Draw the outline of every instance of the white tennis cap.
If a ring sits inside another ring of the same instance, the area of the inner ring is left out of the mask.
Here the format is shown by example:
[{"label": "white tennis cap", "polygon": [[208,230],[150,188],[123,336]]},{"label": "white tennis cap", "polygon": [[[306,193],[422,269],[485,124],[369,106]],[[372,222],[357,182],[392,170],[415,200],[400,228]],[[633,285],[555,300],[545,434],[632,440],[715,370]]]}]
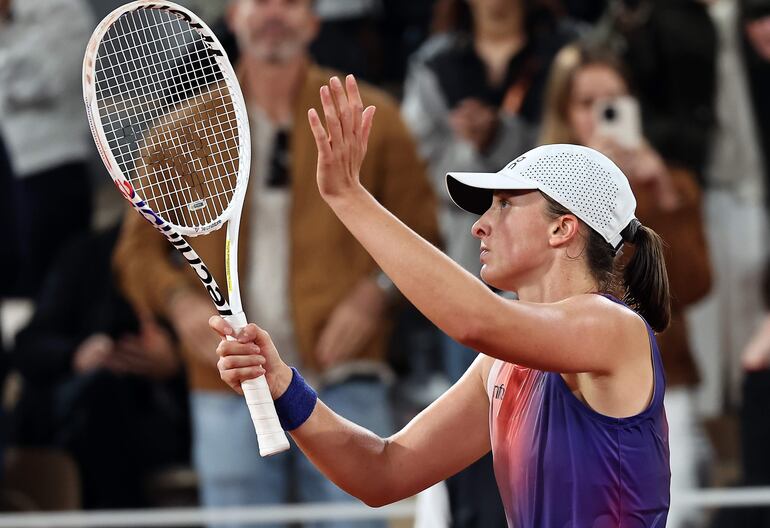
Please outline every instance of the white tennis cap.
[{"label": "white tennis cap", "polygon": [[538,147],[527,152],[509,163],[497,173],[450,172],[446,177],[446,187],[451,198],[460,208],[480,216],[491,206],[493,190],[540,190],[570,211],[598,233],[615,248],[620,247],[622,240],[621,232],[635,217],[636,201],[625,175],[610,159],[593,149],[572,144],[553,144]]}]

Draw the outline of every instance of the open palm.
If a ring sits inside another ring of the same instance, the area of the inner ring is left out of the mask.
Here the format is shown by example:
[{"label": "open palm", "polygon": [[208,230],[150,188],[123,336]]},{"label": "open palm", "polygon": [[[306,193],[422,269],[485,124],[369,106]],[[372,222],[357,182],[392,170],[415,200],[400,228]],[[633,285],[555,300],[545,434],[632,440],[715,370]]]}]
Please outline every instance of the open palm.
[{"label": "open palm", "polygon": [[325,200],[341,196],[359,186],[359,172],[366,153],[368,140],[375,111],[374,105],[364,109],[357,83],[353,75],[347,75],[345,82],[346,86],[336,77],[332,77],[328,85],[321,88],[320,93],[326,124],[325,129],[316,110],[311,108],[308,113],[308,119],[315,139],[318,152],[317,181],[320,193]]}]

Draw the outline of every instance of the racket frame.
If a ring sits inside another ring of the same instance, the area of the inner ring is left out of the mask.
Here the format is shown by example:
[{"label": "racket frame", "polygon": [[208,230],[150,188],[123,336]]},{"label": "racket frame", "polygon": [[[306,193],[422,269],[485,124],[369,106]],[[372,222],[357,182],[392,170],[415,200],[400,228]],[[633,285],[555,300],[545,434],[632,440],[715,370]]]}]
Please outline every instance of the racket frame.
[{"label": "racket frame", "polygon": [[[248,323],[243,311],[237,270],[238,262],[238,241],[242,207],[244,202],[250,169],[251,153],[250,131],[242,93],[233,68],[222,45],[207,25],[191,11],[168,0],[135,0],[112,11],[96,27],[86,49],[83,66],[83,95],[90,128],[99,154],[118,190],[136,211],[140,214],[178,250],[196,273],[219,313],[237,332]],[[158,9],[174,15],[189,23],[200,35],[223,72],[224,79],[230,91],[234,110],[239,117],[236,121],[239,135],[239,164],[234,195],[225,209],[217,218],[202,226],[185,227],[169,222],[153,210],[125,176],[109,146],[99,111],[95,87],[95,69],[99,48],[103,38],[112,25],[124,14],[146,9]],[[269,456],[289,449],[288,439],[278,423],[271,395],[264,376],[242,382],[242,387],[259,439],[260,456]],[[220,228],[227,221],[225,256],[225,263],[228,297],[224,296],[213,275],[193,248],[183,237],[204,235]],[[255,415],[254,404],[258,407]]]}]

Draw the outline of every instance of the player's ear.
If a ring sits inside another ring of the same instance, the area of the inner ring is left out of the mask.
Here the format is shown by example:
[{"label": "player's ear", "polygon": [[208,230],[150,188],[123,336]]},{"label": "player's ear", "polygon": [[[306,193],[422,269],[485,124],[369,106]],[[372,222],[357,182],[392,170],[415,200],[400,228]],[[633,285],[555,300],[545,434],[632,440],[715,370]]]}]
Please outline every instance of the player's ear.
[{"label": "player's ear", "polygon": [[566,245],[572,241],[577,236],[580,225],[577,217],[571,214],[568,214],[559,216],[549,223],[549,245],[554,248]]}]

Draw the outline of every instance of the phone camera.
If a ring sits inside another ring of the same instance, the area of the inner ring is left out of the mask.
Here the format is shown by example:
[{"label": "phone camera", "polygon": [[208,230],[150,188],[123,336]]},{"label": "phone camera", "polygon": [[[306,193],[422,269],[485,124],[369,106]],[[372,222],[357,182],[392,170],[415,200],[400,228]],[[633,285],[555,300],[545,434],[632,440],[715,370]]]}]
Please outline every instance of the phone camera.
[{"label": "phone camera", "polygon": [[618,116],[618,111],[613,105],[609,105],[604,108],[603,112],[603,116],[606,121],[612,121],[616,120]]}]

